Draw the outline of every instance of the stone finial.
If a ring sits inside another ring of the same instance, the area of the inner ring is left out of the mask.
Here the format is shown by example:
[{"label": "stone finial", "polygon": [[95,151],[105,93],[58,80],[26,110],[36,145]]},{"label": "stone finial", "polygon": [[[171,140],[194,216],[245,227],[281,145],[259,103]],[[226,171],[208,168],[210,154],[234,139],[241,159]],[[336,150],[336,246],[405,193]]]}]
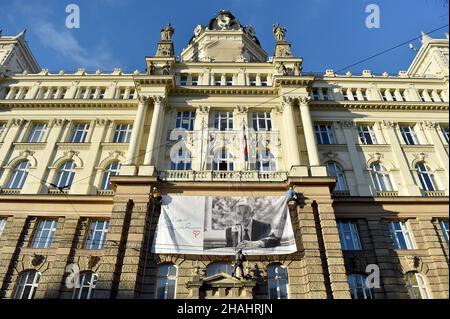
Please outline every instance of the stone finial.
[{"label": "stone finial", "polygon": [[325,76],[330,77],[334,77],[335,75],[334,70],[332,69],[327,69],[325,73]]},{"label": "stone finial", "polygon": [[372,75],[371,70],[363,70],[362,75],[365,77],[372,77]]},{"label": "stone finial", "polygon": [[165,28],[161,29],[161,40],[164,41],[172,41],[172,39],[175,29],[172,27],[170,22],[169,21],[167,25]]},{"label": "stone finial", "polygon": [[389,77],[389,73],[387,72],[383,72],[382,75],[384,77]]},{"label": "stone finial", "polygon": [[136,75],[134,76],[139,75],[141,74],[139,70],[135,70],[133,73],[133,75]]},{"label": "stone finial", "polygon": [[351,77],[353,75],[352,72],[348,71],[347,73],[346,71],[346,76]]},{"label": "stone finial", "polygon": [[100,75],[102,73],[101,70],[97,69],[95,72],[96,75]]},{"label": "stone finial", "polygon": [[282,28],[278,23],[273,25],[273,35],[274,35],[277,42],[281,42],[285,40],[285,36],[287,32],[287,29],[283,28]]},{"label": "stone finial", "polygon": [[64,70],[60,70],[58,74],[60,75],[64,75],[65,73],[65,71]]},{"label": "stone finial", "polygon": [[421,34],[422,36],[422,40],[421,40],[423,44],[425,44],[429,42],[431,39],[432,41],[431,37],[424,32],[422,30]]}]

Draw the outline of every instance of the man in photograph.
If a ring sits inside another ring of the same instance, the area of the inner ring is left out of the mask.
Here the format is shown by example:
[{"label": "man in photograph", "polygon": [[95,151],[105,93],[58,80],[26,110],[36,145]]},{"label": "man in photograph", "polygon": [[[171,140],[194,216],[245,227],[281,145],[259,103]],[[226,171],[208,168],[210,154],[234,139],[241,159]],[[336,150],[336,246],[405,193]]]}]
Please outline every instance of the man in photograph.
[{"label": "man in photograph", "polygon": [[276,237],[272,230],[271,224],[259,221],[254,218],[255,213],[253,208],[247,200],[241,199],[235,204],[236,219],[236,223],[234,226],[226,228],[226,237],[227,247],[235,247],[239,249],[245,249],[268,248],[275,247],[280,245],[280,238]]}]

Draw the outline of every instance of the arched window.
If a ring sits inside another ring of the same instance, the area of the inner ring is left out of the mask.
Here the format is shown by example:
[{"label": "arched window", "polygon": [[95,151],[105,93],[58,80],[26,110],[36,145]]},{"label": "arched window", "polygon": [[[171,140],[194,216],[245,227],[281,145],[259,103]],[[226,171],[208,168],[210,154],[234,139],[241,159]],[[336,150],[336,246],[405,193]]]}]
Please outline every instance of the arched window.
[{"label": "arched window", "polygon": [[266,148],[262,150],[258,150],[257,154],[256,155],[256,170],[259,171],[276,171],[276,161],[274,156],[268,148]]},{"label": "arched window", "polygon": [[119,162],[111,162],[106,168],[103,174],[102,180],[100,188],[102,190],[111,190],[110,177],[113,176],[119,175],[120,168],[121,166]]},{"label": "arched window", "polygon": [[286,267],[279,265],[269,265],[267,270],[268,274],[268,281],[269,299],[288,299],[288,275]]},{"label": "arched window", "polygon": [[29,270],[31,271],[26,271],[22,273],[19,277],[17,286],[14,294],[13,299],[33,299],[37,290],[39,282],[41,275],[40,273],[34,270]]},{"label": "arched window", "polygon": [[31,165],[29,161],[25,160],[16,165],[11,176],[7,185],[7,188],[14,189],[22,189],[28,175],[28,171]]},{"label": "arched window", "polygon": [[366,275],[360,274],[350,274],[348,277],[348,282],[352,299],[374,299],[372,291],[372,289],[368,288],[366,281],[367,277]]},{"label": "arched window", "polygon": [[59,169],[54,183],[56,187],[70,189],[71,186],[74,178],[76,165],[74,161],[68,161],[61,165]]},{"label": "arched window", "polygon": [[344,173],[342,167],[338,164],[334,162],[330,162],[326,164],[327,172],[328,176],[334,177],[337,179],[336,184],[334,191],[347,191],[348,189],[347,184]]},{"label": "arched window", "polygon": [[406,275],[406,281],[408,292],[409,295],[411,299],[430,299],[430,297],[424,276],[416,272],[408,272]]},{"label": "arched window", "polygon": [[176,294],[176,290],[177,268],[172,264],[164,264],[158,267],[158,272],[156,285],[156,289],[155,298],[158,299],[175,299]]},{"label": "arched window", "polygon": [[80,285],[79,288],[75,288],[74,290],[73,299],[89,299],[93,298],[98,277],[98,275],[92,272],[88,271],[87,272],[83,272],[80,274],[79,281]]},{"label": "arched window", "polygon": [[222,148],[220,149],[214,153],[213,164],[213,165],[212,169],[218,171],[233,171],[234,169],[234,164],[232,155],[226,148]]},{"label": "arched window", "polygon": [[207,266],[207,275],[208,277],[222,273],[229,274],[227,275],[232,275],[233,271],[233,267],[231,264],[227,263],[213,263]]},{"label": "arched window", "polygon": [[426,191],[434,191],[436,190],[433,173],[432,172],[428,165],[427,166],[426,164],[422,162],[417,164],[415,166],[420,182],[423,190]]},{"label": "arched window", "polygon": [[389,191],[393,191],[393,189],[389,173],[384,166],[379,163],[373,163],[371,166],[371,174],[373,183],[375,187],[378,192]]},{"label": "arched window", "polygon": [[193,169],[191,164],[192,160],[191,152],[186,149],[184,149],[180,147],[180,149],[176,153],[172,155],[174,157],[172,158],[171,159],[171,169],[174,170],[189,170]]}]

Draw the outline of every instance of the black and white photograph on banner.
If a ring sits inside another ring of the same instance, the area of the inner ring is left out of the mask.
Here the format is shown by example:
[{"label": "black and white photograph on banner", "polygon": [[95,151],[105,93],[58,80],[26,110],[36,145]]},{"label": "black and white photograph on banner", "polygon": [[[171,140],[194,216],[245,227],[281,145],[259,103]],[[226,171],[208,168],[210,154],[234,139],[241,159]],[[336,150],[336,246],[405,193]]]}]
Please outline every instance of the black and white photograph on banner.
[{"label": "black and white photograph on banner", "polygon": [[234,197],[228,196],[163,196],[163,202],[155,240],[153,248],[158,253],[179,253],[219,255],[234,255],[238,250],[242,249],[244,253],[249,255],[268,254],[290,254],[297,250],[285,196]]}]

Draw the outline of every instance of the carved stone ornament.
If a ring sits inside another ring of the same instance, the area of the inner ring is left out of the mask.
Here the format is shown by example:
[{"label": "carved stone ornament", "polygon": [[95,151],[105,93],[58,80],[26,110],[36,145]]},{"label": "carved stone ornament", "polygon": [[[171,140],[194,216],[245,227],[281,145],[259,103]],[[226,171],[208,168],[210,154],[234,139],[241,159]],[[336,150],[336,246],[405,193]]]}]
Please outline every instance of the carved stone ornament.
[{"label": "carved stone ornament", "polygon": [[19,156],[24,158],[25,159],[26,159],[31,156],[33,156],[35,152],[30,150],[25,150],[21,152],[20,151]]},{"label": "carved stone ornament", "polygon": [[120,151],[111,151],[113,152],[109,152],[109,157],[115,160],[118,160],[120,156],[123,156],[124,154],[124,152]]},{"label": "carved stone ornament", "polygon": [[53,119],[53,125],[56,126],[62,126],[66,123],[66,119],[60,118],[57,118]]},{"label": "carved stone ornament", "polygon": [[31,264],[35,267],[37,267],[42,264],[45,260],[46,259],[45,256],[37,254],[35,254],[32,259],[31,262]]},{"label": "carved stone ornament", "polygon": [[294,98],[292,97],[287,96],[283,96],[282,98],[283,100],[283,104],[286,105],[292,105],[294,102]]},{"label": "carved stone ornament", "polygon": [[338,154],[330,151],[329,152],[323,153],[323,158],[325,159],[336,160],[334,159],[338,158]]},{"label": "carved stone ornament", "polygon": [[155,104],[160,104],[160,105],[164,103],[165,99],[166,98],[162,95],[156,95],[152,96],[152,98]]},{"label": "carved stone ornament", "polygon": [[424,153],[418,153],[420,154],[415,154],[413,155],[416,160],[416,161],[421,162],[425,161],[428,157],[428,155]]},{"label": "carved stone ornament", "polygon": [[79,152],[77,151],[70,150],[68,151],[67,151],[63,153],[65,157],[70,158],[68,159],[72,159],[74,156],[78,156]]},{"label": "carved stone ornament", "polygon": [[13,126],[20,126],[26,122],[28,120],[26,120],[22,118],[13,118],[11,123],[12,123]]},{"label": "carved stone ornament", "polygon": [[424,125],[426,128],[431,130],[432,129],[436,129],[438,125],[436,122],[426,121],[425,123],[424,121]]},{"label": "carved stone ornament", "polygon": [[308,105],[311,99],[310,96],[302,96],[298,98],[299,104],[302,105]]},{"label": "carved stone ornament", "polygon": [[102,118],[98,118],[95,120],[95,124],[98,126],[104,126],[108,123],[108,119]]},{"label": "carved stone ornament", "polygon": [[140,103],[145,104],[149,101],[149,97],[147,96],[140,95],[139,94],[138,99]]},{"label": "carved stone ornament", "polygon": [[237,111],[239,114],[243,114],[248,113],[248,107],[244,106],[237,106]]},{"label": "carved stone ornament", "polygon": [[199,106],[198,109],[197,109],[200,114],[209,114],[210,110],[210,107],[208,106]]},{"label": "carved stone ornament", "polygon": [[342,128],[345,129],[349,129],[354,127],[354,123],[351,121],[341,121],[340,123]]},{"label": "carved stone ornament", "polygon": [[397,124],[396,122],[390,121],[384,121],[383,123],[385,127],[390,128],[395,128]]},{"label": "carved stone ornament", "polygon": [[385,156],[381,153],[380,153],[376,152],[378,153],[373,153],[369,154],[370,158],[374,160],[375,161],[379,161]]},{"label": "carved stone ornament", "polygon": [[287,29],[283,28],[277,23],[276,25],[273,25],[273,34],[277,42],[281,42],[285,40],[286,32],[287,34]]}]

